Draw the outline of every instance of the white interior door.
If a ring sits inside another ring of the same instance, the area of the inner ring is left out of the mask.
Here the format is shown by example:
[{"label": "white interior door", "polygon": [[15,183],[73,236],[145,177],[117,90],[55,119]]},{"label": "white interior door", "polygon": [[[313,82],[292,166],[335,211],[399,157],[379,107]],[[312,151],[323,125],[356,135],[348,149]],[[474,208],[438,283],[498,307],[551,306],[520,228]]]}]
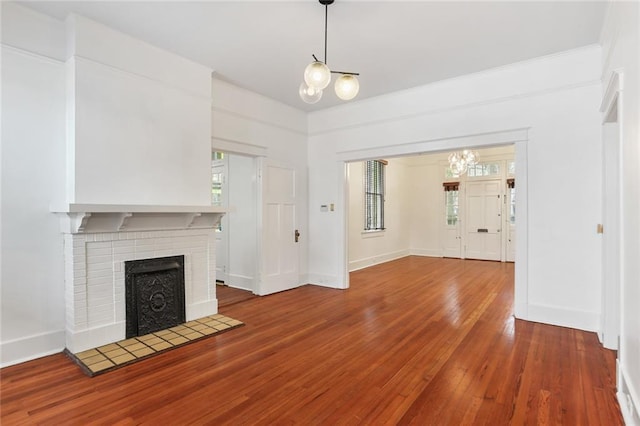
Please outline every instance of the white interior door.
[{"label": "white interior door", "polygon": [[296,210],[297,194],[295,168],[266,162],[263,167],[262,176],[263,200],[262,205],[263,213],[263,239],[262,243],[263,253],[262,278],[260,284],[259,295],[265,295],[293,288],[299,286],[299,258]]},{"label": "white interior door", "polygon": [[465,258],[501,261],[502,240],[501,236],[502,222],[501,214],[502,210],[501,185],[501,180],[467,181],[466,188],[466,221]]},{"label": "white interior door", "polygon": [[[215,249],[216,265],[216,281],[227,282],[228,252],[228,215],[224,215],[216,231],[216,245]],[[227,208],[227,195],[226,176],[227,168],[225,160],[216,160],[212,162],[212,205]]]}]

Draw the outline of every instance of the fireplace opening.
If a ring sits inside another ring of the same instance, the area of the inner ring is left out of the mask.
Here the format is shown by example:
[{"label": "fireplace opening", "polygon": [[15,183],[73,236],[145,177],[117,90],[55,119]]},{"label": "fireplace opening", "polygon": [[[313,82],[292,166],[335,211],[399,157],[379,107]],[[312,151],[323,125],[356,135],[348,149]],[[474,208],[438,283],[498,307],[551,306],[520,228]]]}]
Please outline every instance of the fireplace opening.
[{"label": "fireplace opening", "polygon": [[177,256],[129,261],[125,261],[126,338],[140,336],[175,326],[185,322],[184,256]]}]

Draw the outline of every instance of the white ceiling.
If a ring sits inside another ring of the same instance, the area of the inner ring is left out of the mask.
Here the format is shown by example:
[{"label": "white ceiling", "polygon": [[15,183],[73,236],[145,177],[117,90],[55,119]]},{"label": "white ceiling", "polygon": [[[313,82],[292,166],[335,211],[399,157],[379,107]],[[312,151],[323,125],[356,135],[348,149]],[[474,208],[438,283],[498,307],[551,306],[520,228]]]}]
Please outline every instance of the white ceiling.
[{"label": "white ceiling", "polygon": [[[606,2],[555,1],[551,2],[503,1],[493,2],[336,0],[329,8],[327,64],[334,70],[360,72],[360,93],[354,101],[540,56],[597,43],[606,9]],[[342,103],[331,90],[326,90],[323,99],[315,105],[304,104],[297,94],[304,68],[311,60],[312,53],[322,60],[324,35],[324,7],[316,0],[276,1],[212,1],[198,2],[184,1],[116,1],[26,2],[22,4],[62,20],[70,12],[76,12],[128,34],[213,68],[217,77],[305,111],[313,111]]]}]

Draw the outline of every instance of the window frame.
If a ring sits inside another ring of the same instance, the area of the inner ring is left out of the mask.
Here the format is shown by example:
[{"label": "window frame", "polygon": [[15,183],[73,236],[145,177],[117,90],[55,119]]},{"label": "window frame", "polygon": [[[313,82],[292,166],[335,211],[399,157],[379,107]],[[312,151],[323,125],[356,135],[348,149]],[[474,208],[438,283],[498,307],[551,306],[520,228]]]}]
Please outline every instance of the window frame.
[{"label": "window frame", "polygon": [[363,162],[363,233],[371,233],[382,232],[386,230],[384,219],[386,184],[386,167],[388,162],[384,160],[368,160]]}]

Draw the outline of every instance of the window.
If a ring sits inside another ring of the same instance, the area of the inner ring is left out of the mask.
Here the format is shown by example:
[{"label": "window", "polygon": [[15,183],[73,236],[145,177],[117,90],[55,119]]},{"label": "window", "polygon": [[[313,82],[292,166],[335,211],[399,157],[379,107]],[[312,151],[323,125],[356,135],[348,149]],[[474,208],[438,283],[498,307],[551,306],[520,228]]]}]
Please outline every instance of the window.
[{"label": "window", "polygon": [[459,182],[447,182],[443,184],[445,195],[445,215],[446,225],[451,226],[457,225],[459,218]]},{"label": "window", "polygon": [[467,175],[470,177],[493,176],[500,174],[500,163],[477,163],[477,164],[468,168]]},{"label": "window", "polygon": [[[224,162],[224,152],[213,151],[211,158],[212,175],[211,188],[211,202],[213,206],[223,206],[224,204],[223,196],[224,174],[225,169]],[[222,231],[222,221],[220,221],[216,229],[217,233]]]},{"label": "window", "polygon": [[369,160],[364,163],[364,231],[384,230],[384,201],[385,179],[385,167],[387,162],[383,160]]},{"label": "window", "polygon": [[509,178],[511,179],[507,179],[507,185],[509,193],[509,218],[510,224],[515,225],[515,206],[516,201],[515,188],[515,179]]}]

